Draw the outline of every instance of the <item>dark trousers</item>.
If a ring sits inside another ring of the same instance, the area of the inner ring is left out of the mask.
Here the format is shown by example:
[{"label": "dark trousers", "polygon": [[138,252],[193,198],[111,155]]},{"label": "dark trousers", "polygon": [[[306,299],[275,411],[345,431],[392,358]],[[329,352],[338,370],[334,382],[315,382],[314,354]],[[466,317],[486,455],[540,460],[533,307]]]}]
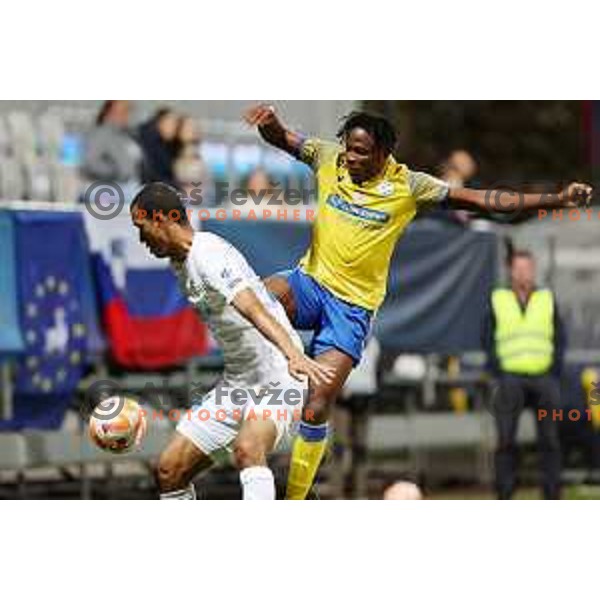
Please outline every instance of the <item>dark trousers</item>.
[{"label": "dark trousers", "polygon": [[[552,419],[552,410],[560,407],[560,392],[558,379],[550,375],[538,376],[524,376],[509,374],[502,374],[499,380],[499,390],[493,404],[493,411],[497,432],[497,445],[495,459],[496,489],[499,499],[510,499],[514,493],[517,462],[516,436],[519,419],[524,408],[531,406],[535,412],[538,442],[538,449],[540,453],[544,499],[557,499],[560,495],[560,481],[561,457],[559,435],[559,422]],[[542,419],[538,418],[538,409],[547,409],[547,416]]]}]

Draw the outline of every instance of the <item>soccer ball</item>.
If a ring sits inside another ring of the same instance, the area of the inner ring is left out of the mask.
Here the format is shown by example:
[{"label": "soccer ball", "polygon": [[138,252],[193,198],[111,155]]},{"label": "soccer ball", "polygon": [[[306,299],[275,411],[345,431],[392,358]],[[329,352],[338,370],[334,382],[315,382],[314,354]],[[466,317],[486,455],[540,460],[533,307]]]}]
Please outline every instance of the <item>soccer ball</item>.
[{"label": "soccer ball", "polygon": [[96,407],[90,419],[88,429],[90,437],[96,446],[105,451],[117,454],[129,452],[139,445],[146,432],[147,425],[144,412],[136,400],[122,396],[113,396],[100,402]]}]

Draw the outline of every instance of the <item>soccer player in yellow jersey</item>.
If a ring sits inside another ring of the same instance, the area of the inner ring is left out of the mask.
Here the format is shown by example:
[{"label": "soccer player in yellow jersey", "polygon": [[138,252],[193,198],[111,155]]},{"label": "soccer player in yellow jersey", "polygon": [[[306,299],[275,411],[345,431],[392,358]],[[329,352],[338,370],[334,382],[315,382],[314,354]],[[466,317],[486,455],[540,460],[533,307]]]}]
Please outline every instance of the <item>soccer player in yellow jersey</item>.
[{"label": "soccer player in yellow jersey", "polygon": [[[446,207],[494,212],[513,212],[516,206],[509,192],[451,188],[444,182],[424,173],[414,171],[395,160],[392,154],[396,141],[395,130],[385,118],[362,112],[352,113],[341,125],[336,143],[306,137],[285,127],[278,118],[272,106],[260,105],[250,109],[245,116],[246,122],[257,127],[264,140],[309,165],[315,173],[318,187],[318,211],[310,247],[296,268],[287,274],[273,276],[267,280],[267,285],[283,304],[293,325],[298,329],[313,330],[314,335],[309,354],[335,370],[333,382],[312,387],[293,447],[286,495],[287,499],[304,499],[309,491],[326,447],[327,421],[333,403],[352,369],[360,360],[375,312],[384,300],[390,260],[396,243],[419,209],[426,205],[439,204]],[[571,208],[591,198],[591,186],[574,183],[557,194],[520,194],[518,208],[523,210],[553,207]]]}]

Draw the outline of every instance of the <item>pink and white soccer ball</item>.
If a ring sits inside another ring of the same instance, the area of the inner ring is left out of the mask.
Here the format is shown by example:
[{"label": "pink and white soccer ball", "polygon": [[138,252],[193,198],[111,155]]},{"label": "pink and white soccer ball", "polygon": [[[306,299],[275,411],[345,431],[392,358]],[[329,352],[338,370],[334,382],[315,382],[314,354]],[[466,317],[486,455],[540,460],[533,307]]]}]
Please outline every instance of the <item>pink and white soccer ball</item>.
[{"label": "pink and white soccer ball", "polygon": [[122,396],[113,396],[100,402],[96,407],[90,419],[88,429],[90,437],[96,446],[105,451],[117,454],[126,453],[139,446],[147,430],[147,425],[144,411],[135,399]]}]

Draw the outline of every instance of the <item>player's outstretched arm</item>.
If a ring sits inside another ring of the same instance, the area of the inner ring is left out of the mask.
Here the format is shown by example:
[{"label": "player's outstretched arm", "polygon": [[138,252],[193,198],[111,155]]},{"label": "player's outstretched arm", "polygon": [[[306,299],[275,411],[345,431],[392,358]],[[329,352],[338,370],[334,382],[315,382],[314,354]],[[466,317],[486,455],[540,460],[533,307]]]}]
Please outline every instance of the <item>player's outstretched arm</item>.
[{"label": "player's outstretched arm", "polygon": [[285,329],[269,312],[251,289],[247,288],[235,294],[232,303],[238,312],[253,324],[266,338],[277,346],[288,360],[288,367],[290,374],[298,380],[302,380],[306,375],[314,384],[319,385],[332,383],[334,376],[334,370],[309,358],[295,345]]},{"label": "player's outstretched arm", "polygon": [[507,190],[478,190],[467,188],[454,188],[449,191],[448,197],[451,207],[455,208],[476,210],[491,213],[513,213],[538,209],[557,208],[571,208],[588,207],[592,197],[592,187],[583,183],[572,183],[557,193],[529,193],[525,194]]},{"label": "player's outstretched arm", "polygon": [[268,143],[288,153],[297,158],[299,154],[304,139],[302,135],[286,128],[279,119],[273,106],[265,104],[259,104],[248,109],[244,114],[244,119],[250,126],[257,126],[261,137]]}]

